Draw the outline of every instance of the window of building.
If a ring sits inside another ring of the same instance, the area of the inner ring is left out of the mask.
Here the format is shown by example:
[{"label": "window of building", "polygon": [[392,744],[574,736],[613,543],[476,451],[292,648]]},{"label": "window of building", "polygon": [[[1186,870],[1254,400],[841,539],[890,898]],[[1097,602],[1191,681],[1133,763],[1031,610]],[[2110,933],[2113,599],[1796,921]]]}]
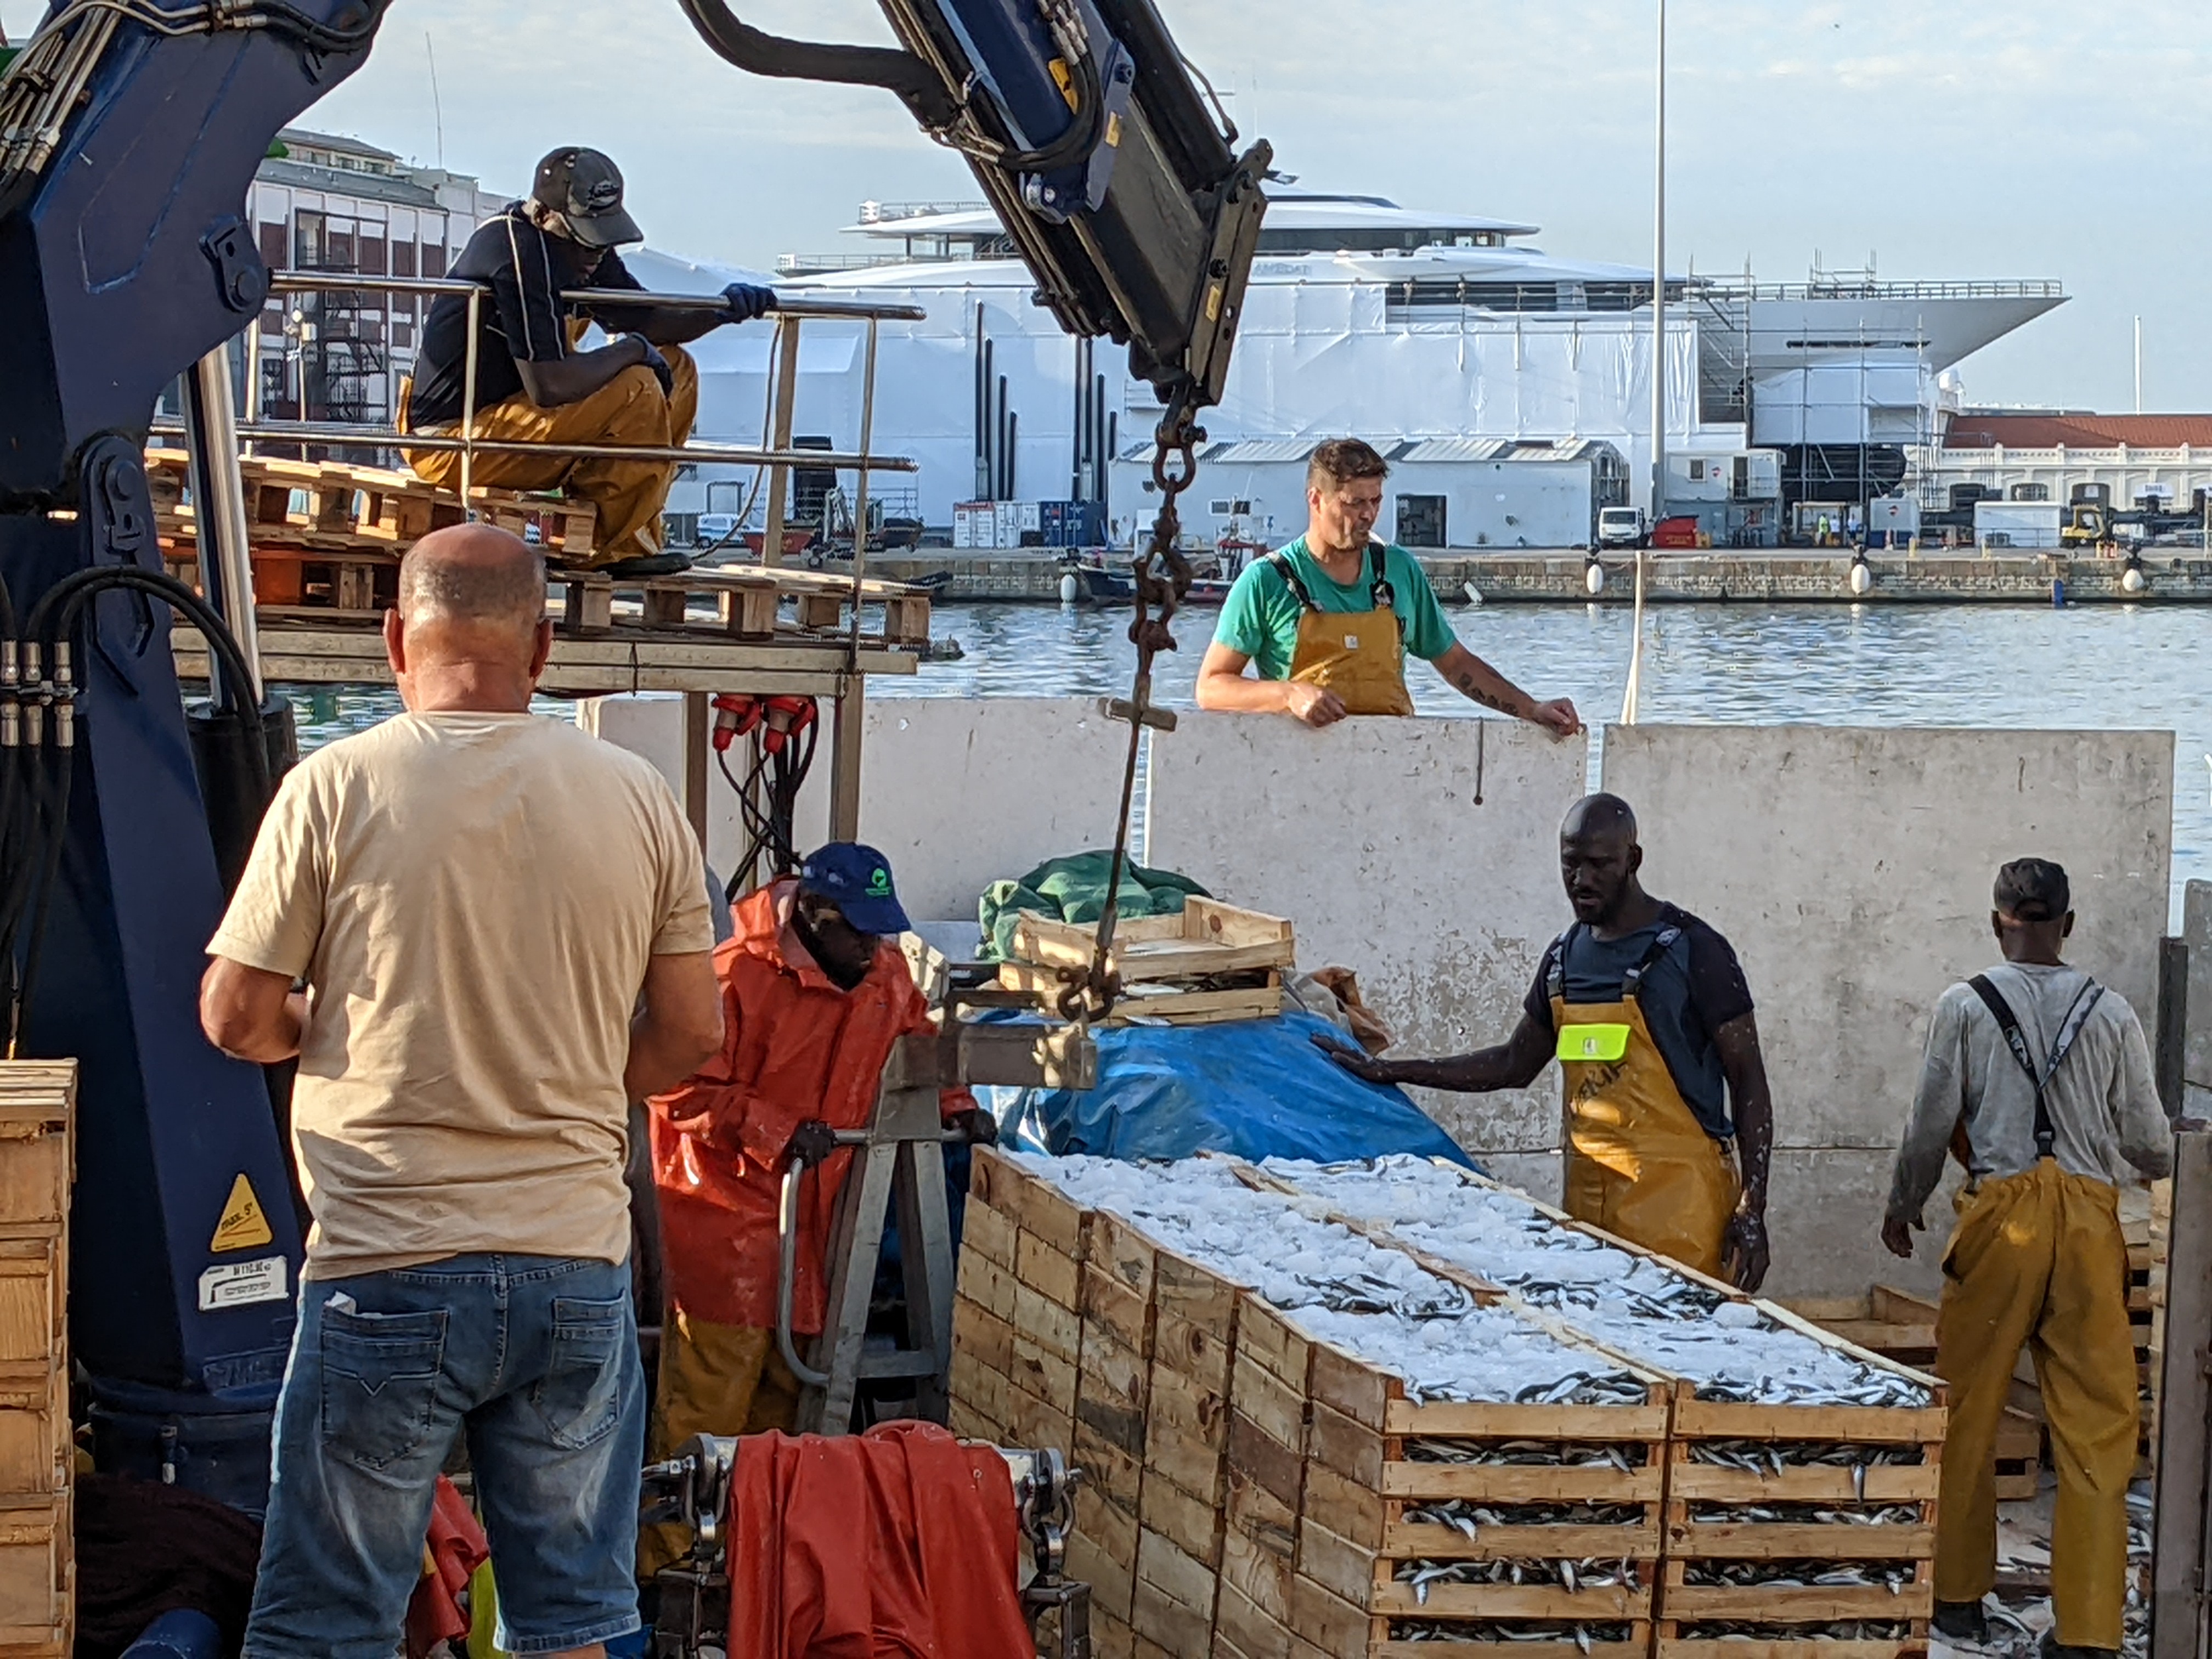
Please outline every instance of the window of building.
[{"label": "window of building", "polygon": [[1432,495],[1401,495],[1397,501],[1395,540],[1401,546],[1411,548],[1443,548],[1449,544],[1446,538],[1446,496]]}]

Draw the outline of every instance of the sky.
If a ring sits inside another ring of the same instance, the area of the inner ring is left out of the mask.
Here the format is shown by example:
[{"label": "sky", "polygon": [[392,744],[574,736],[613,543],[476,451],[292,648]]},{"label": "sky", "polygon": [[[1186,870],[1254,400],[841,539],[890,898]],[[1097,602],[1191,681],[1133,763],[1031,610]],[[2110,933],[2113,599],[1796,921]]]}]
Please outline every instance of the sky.
[{"label": "sky", "polygon": [[[2057,278],[2072,299],[1962,366],[1969,400],[2125,411],[2135,407],[2133,320],[2142,318],[2146,410],[2212,410],[2212,331],[2202,326],[2212,226],[2199,210],[2212,158],[2212,8],[2167,0],[2087,6],[2072,0],[1674,0],[1668,10],[1668,264],[1802,282],[1814,264],[1897,279]],[[566,142],[605,149],[626,172],[632,210],[662,250],[767,269],[779,252],[860,246],[838,234],[864,200],[978,200],[964,162],[925,139],[890,94],[744,76],[712,55],[669,0],[396,0],[369,64],[300,118],[520,192],[539,154]],[[1301,189],[1351,191],[1535,223],[1548,253],[1650,265],[1656,0],[1156,0],[1183,51],[1216,82],[1243,133],[1267,137]],[[748,23],[819,39],[889,44],[890,29],[871,0],[738,0]],[[43,8],[35,0],[0,0],[0,21],[18,41]]]}]

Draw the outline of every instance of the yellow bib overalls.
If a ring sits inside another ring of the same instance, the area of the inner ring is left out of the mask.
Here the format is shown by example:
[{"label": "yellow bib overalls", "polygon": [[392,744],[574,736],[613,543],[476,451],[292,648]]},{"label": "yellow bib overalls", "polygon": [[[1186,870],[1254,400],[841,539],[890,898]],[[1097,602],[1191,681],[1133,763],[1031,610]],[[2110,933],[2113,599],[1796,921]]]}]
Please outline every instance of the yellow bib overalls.
[{"label": "yellow bib overalls", "polygon": [[1548,988],[1565,1084],[1564,1207],[1573,1217],[1710,1275],[1721,1270],[1723,1233],[1741,1195],[1738,1177],[1729,1152],[1704,1128],[1684,1100],[1637,1002],[1642,977],[1681,934],[1669,923],[1624,981],[1621,1000],[1603,1004],[1571,1004],[1565,999],[1565,939],[1552,954]]},{"label": "yellow bib overalls", "polygon": [[1292,682],[1315,684],[1336,694],[1351,714],[1411,715],[1414,708],[1404,679],[1401,624],[1395,611],[1382,544],[1370,544],[1369,556],[1372,608],[1365,611],[1338,612],[1320,611],[1288,558],[1279,551],[1269,558],[1303,607],[1289,678]]}]

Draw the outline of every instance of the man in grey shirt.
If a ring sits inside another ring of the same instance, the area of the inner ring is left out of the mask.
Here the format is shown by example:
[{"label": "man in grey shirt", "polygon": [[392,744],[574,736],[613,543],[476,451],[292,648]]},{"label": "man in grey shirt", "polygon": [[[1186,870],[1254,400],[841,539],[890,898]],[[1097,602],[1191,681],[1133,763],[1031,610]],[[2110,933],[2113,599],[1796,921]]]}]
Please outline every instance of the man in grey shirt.
[{"label": "man in grey shirt", "polygon": [[2045,860],[2021,859],[1998,872],[1992,922],[2004,963],[1946,992],[1935,1012],[1917,1091],[1897,1162],[1881,1237],[1893,1254],[1909,1259],[1924,1204],[1941,1182],[1947,1152],[1956,1149],[1969,1174],[1944,1260],[1936,1370],[1950,1386],[1950,1421],[1942,1470],[1936,1577],[1937,1629],[1952,1639],[1983,1639],[1982,1598],[1994,1587],[1996,1534],[1993,1443],[2021,1347],[2031,1350],[2056,1450],[2058,1480],[2051,1564],[2056,1625],[2043,1646],[2056,1659],[2120,1649],[2126,1581],[2126,1492],[2134,1470],[2138,1429],[2137,1386],[2128,1314],[2126,1250],[2118,1214],[2118,1184],[2132,1170],[2155,1178],[2171,1172],[2172,1133],[2154,1089],[2146,1037],[2130,1006],[2059,957],[2074,922],[2065,871]]}]

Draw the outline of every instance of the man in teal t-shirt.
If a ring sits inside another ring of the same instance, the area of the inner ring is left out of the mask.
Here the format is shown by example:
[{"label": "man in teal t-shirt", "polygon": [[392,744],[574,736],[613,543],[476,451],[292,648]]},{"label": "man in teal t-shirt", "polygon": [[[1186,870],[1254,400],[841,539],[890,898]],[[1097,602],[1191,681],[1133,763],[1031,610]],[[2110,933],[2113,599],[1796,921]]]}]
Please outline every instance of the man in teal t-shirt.
[{"label": "man in teal t-shirt", "polygon": [[1200,708],[1233,712],[1287,713],[1311,726],[1325,726],[1354,714],[1412,713],[1401,665],[1407,652],[1431,661],[1449,684],[1482,706],[1526,720],[1564,738],[1582,729],[1571,700],[1539,701],[1503,677],[1458,641],[1419,565],[1406,550],[1372,542],[1389,465],[1371,445],[1344,438],[1321,444],[1309,463],[1307,532],[1279,552],[1253,562],[1235,582],[1200,671],[1196,690]]}]

